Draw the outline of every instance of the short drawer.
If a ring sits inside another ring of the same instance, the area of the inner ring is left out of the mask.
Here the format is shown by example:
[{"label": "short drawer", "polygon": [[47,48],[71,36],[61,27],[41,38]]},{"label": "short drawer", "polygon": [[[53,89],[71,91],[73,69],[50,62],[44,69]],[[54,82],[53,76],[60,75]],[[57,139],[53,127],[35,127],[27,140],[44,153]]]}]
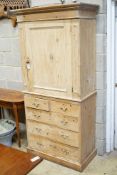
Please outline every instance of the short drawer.
[{"label": "short drawer", "polygon": [[62,114],[58,113],[50,112],[39,110],[34,109],[30,108],[26,108],[26,118],[32,120],[33,120],[47,124],[53,125],[61,128],[73,131],[79,132],[79,120],[78,116],[76,119],[76,117],[66,116]]},{"label": "short drawer", "polygon": [[25,97],[25,106],[37,109],[41,109],[44,110],[49,111],[49,101],[45,99],[40,98],[37,96],[30,95],[26,94]]},{"label": "short drawer", "polygon": [[33,134],[38,136],[42,136],[52,140],[53,141],[54,141],[65,144],[76,147],[79,147],[79,141],[80,139],[79,135],[81,134],[72,131],[64,130],[63,129],[48,125],[33,121],[29,120],[27,120],[27,131],[29,134]]},{"label": "short drawer", "polygon": [[80,105],[75,103],[69,102],[70,103],[59,101],[51,101],[51,111],[63,114],[65,115],[79,117],[80,115]]},{"label": "short drawer", "polygon": [[80,156],[79,149],[77,148],[72,147],[57,143],[51,141],[42,137],[38,137],[34,135],[30,135],[29,137],[28,135],[28,147],[35,150],[39,151],[45,154],[60,158],[66,160],[70,161],[71,160],[75,162],[79,162],[80,158]]}]

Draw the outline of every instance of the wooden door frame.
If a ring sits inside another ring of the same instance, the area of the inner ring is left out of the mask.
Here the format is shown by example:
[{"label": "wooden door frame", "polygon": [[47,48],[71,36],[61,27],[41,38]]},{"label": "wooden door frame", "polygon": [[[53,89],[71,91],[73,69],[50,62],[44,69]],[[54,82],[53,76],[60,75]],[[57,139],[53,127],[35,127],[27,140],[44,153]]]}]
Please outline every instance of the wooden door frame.
[{"label": "wooden door frame", "polygon": [[[114,135],[114,144],[116,150],[117,148],[117,106],[116,108],[117,104],[117,31],[116,33],[117,29],[117,13],[116,11],[115,14],[115,81],[116,85],[115,90],[115,117],[114,130],[115,128]],[[115,8],[116,10],[117,11],[117,4]]]},{"label": "wooden door frame", "polygon": [[106,152],[110,152],[114,150],[114,139],[115,121],[115,111],[114,107],[115,103],[115,1],[111,0],[108,0],[107,3],[107,92],[106,109]]}]

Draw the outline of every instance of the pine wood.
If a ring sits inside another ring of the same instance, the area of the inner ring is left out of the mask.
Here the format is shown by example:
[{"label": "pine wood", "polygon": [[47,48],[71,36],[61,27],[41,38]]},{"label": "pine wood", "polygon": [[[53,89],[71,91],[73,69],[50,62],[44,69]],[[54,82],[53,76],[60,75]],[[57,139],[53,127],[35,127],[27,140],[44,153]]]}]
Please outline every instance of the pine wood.
[{"label": "pine wood", "polygon": [[32,14],[31,15],[35,13],[50,13],[48,12],[52,13],[51,12],[71,11],[71,10],[76,11],[74,10],[80,11],[80,10],[84,12],[86,11],[91,12],[93,11],[96,15],[96,13],[98,9],[98,5],[93,5],[79,2],[79,3],[66,4],[62,5],[64,4],[58,4],[46,6],[36,7],[24,9],[14,10],[10,11],[10,14],[13,15],[28,15]]},{"label": "pine wood", "polygon": [[40,152],[35,149],[35,150],[30,148],[29,146],[28,151],[28,152],[38,155],[44,158],[45,159],[49,160],[50,161],[55,162],[59,164],[75,170],[82,172],[87,166],[90,162],[96,155],[97,152],[96,149],[92,152],[88,156],[82,163],[83,164],[73,161],[69,158],[69,161],[63,158],[63,156],[61,157],[57,157],[47,154],[43,152]]},{"label": "pine wood", "polygon": [[[67,21],[60,20],[41,22],[35,22],[33,25],[33,22],[28,23],[25,27],[26,34],[25,35],[26,43],[25,47],[27,48],[27,54],[25,58],[23,56],[24,64],[23,69],[25,80],[26,88],[28,91],[35,92],[40,95],[47,96],[52,96],[58,98],[81,100],[88,95],[95,91],[95,73],[94,75],[95,69],[95,19],[88,20],[82,19],[84,20],[73,20],[65,20]],[[39,43],[41,39],[43,47],[38,47],[37,42]],[[81,48],[83,48],[85,44],[85,42],[87,46],[85,49],[84,53]],[[30,69],[26,70],[26,68],[29,64]],[[26,62],[28,58],[28,63]],[[81,30],[82,36],[80,33]],[[45,38],[45,40],[42,39]],[[84,39],[87,38],[87,40]]]},{"label": "pine wood", "polygon": [[95,40],[96,36],[95,29],[96,24],[95,23],[96,12],[97,6],[78,3],[79,4],[59,5],[44,7],[38,7],[24,10],[12,11],[11,14],[17,16],[19,24],[21,49],[22,53],[22,69],[24,77],[25,91],[24,89],[25,97],[26,120],[27,126],[28,149],[42,156],[42,157],[69,167],[82,171],[96,154],[95,143],[95,114],[96,110],[95,71]]},{"label": "pine wood", "polygon": [[25,175],[31,171],[35,166],[39,164],[42,160],[41,158],[38,160],[34,162],[31,162],[31,159],[35,157],[33,154],[23,152],[9,147],[4,146],[0,144],[0,174],[3,175],[10,175],[8,174],[17,175]]},{"label": "pine wood", "polygon": [[15,116],[16,126],[17,140],[19,148],[21,145],[20,134],[19,121],[20,117],[18,113],[18,110],[20,110],[24,109],[24,97],[23,93],[18,91],[7,89],[0,88],[0,107],[7,108],[7,109],[11,109],[13,112],[14,118]]},{"label": "pine wood", "polygon": [[27,118],[27,119],[36,121],[38,122],[47,124],[59,127],[63,129],[65,129],[78,132],[79,130],[79,117],[70,116],[61,114],[61,113],[54,112],[50,112],[39,110],[34,109],[30,108],[26,108]]}]

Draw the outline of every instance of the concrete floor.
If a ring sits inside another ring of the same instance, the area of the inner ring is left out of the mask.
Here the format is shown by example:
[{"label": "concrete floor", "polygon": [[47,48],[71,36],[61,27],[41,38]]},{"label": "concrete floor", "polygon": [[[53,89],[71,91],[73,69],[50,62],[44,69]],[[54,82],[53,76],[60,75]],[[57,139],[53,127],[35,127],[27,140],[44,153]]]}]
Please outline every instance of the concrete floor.
[{"label": "concrete floor", "polygon": [[29,175],[117,175],[117,151],[115,151],[110,154],[102,157],[100,156],[96,156],[86,169],[81,173],[78,172],[62,166],[45,160],[30,172]]},{"label": "concrete floor", "polygon": [[[82,173],[80,173],[71,169],[64,167],[55,163],[49,162],[51,161],[44,160],[29,173],[28,175],[117,175],[117,151],[115,151],[110,154],[102,156],[96,156],[93,160],[88,166]],[[26,137],[25,139],[24,134],[22,134],[22,145],[21,149],[22,151],[26,151],[27,142],[26,141]],[[18,149],[17,145],[15,142],[12,146]]]}]

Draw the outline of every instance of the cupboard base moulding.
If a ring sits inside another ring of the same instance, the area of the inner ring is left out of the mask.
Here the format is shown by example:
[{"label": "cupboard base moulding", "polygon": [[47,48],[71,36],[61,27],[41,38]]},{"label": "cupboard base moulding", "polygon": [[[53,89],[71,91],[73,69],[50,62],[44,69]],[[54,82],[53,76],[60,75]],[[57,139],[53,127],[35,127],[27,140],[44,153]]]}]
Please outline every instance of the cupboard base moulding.
[{"label": "cupboard base moulding", "polygon": [[65,166],[72,169],[82,172],[87,166],[92,159],[96,156],[97,152],[97,150],[95,149],[91,152],[87,158],[81,163],[73,163],[69,161],[69,162],[63,159],[63,160],[60,158],[54,157],[50,155],[40,152],[36,150],[34,150],[28,147],[27,150],[29,152],[39,156],[43,158],[44,159],[57,163],[63,166]]}]

